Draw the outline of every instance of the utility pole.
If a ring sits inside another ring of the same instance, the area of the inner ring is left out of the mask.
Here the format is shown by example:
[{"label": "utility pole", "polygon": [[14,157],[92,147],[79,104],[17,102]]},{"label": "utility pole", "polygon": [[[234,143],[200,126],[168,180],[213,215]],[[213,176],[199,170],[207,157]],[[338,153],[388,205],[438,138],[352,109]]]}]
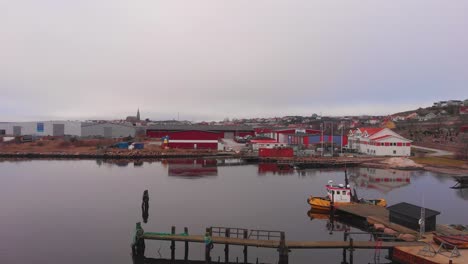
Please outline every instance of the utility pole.
[{"label": "utility pole", "polygon": [[323,122],[322,120],[321,127],[321,147],[322,151],[321,152],[321,156],[323,156],[324,150],[324,144],[323,140],[324,142],[323,127]]},{"label": "utility pole", "polygon": [[333,126],[334,124],[332,120],[331,125],[331,155],[333,158],[334,150],[334,146],[333,142],[334,144],[333,130]]},{"label": "utility pole", "polygon": [[341,155],[343,155],[343,134],[344,126],[342,122],[341,123],[341,141],[340,139],[341,145]]}]

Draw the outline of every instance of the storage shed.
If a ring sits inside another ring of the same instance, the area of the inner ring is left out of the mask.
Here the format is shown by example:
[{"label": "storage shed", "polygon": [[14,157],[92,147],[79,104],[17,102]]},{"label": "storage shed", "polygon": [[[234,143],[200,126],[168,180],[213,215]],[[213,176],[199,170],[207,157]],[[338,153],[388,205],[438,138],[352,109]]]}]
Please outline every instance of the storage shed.
[{"label": "storage shed", "polygon": [[[422,207],[411,204],[403,202],[387,207],[390,214],[390,222],[398,224],[409,228],[418,231],[420,228],[419,224],[419,220],[421,217],[421,211]],[[425,231],[427,232],[436,230],[436,216],[440,214],[440,212],[425,208],[424,207],[425,217]]]}]

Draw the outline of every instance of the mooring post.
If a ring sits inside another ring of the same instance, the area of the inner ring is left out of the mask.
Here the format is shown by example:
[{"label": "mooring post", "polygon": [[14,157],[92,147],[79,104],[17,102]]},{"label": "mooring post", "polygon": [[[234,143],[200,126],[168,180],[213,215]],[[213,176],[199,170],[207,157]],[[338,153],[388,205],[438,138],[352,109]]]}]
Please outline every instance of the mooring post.
[{"label": "mooring post", "polygon": [[[342,258],[342,264],[347,264],[347,255],[346,248],[343,248],[342,256],[343,260]],[[348,237],[348,233],[346,230],[344,233],[344,241],[346,242]]]},{"label": "mooring post", "polygon": [[205,263],[211,263],[211,258],[210,253],[213,246],[212,238],[211,237],[212,233],[211,232],[211,228],[206,228],[206,231],[204,239],[205,243]]},{"label": "mooring post", "polygon": [[350,238],[350,250],[349,248],[350,254],[350,264],[353,264],[353,254],[354,250],[353,245],[353,238]]},{"label": "mooring post", "polygon": [[142,214],[143,222],[146,223],[148,222],[149,212],[149,197],[148,190],[145,190],[143,194],[142,201]]},{"label": "mooring post", "polygon": [[[244,264],[248,263],[247,262],[248,254],[248,247],[246,246],[245,245],[243,250],[244,258]],[[246,239],[248,238],[248,232],[249,231],[245,230],[243,232],[243,238]]]},{"label": "mooring post", "polygon": [[[224,250],[225,254],[225,263],[229,263],[229,244],[226,243],[225,246]],[[230,236],[230,228],[226,228],[225,235],[228,239]]]},{"label": "mooring post", "polygon": [[[189,242],[187,241],[185,242],[184,253],[184,261],[187,262],[188,262],[189,245]],[[188,227],[184,227],[184,234],[188,235]]]},{"label": "mooring post", "polygon": [[[173,240],[172,239],[170,248],[171,250],[171,262],[172,264],[175,260],[175,241]],[[171,235],[175,235],[176,231],[176,227],[174,226],[172,226],[171,229]]]},{"label": "mooring post", "polygon": [[285,233],[283,232],[281,232],[280,239],[280,244],[278,249],[279,253],[279,264],[288,264],[288,256],[289,250],[287,247],[285,237]]},{"label": "mooring post", "polygon": [[139,222],[137,223],[136,224],[134,238],[131,246],[132,250],[132,255],[135,256],[144,256],[145,250],[145,242],[143,237],[144,233],[144,231],[142,227],[140,222]]}]

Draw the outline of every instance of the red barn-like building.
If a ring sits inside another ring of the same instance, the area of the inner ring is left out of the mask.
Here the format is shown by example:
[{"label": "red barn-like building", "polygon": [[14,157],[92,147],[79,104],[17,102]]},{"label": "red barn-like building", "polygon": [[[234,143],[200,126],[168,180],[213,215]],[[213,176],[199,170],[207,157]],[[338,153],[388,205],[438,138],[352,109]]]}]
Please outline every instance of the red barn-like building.
[{"label": "red barn-like building", "polygon": [[225,139],[233,139],[237,136],[243,137],[247,135],[254,135],[254,131],[251,127],[241,126],[220,126],[198,125],[163,125],[159,126],[151,126],[146,129],[146,136],[154,138],[158,138],[169,137],[169,147],[174,148],[197,149],[218,149],[218,141]]}]

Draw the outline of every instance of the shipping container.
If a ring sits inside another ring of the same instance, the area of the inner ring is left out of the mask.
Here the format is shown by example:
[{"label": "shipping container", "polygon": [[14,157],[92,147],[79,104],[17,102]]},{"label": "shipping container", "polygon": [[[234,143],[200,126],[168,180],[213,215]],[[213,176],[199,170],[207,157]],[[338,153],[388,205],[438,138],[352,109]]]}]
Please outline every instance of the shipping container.
[{"label": "shipping container", "polygon": [[137,149],[144,149],[144,143],[133,143],[134,148]]},{"label": "shipping container", "polygon": [[117,148],[122,149],[128,149],[129,145],[129,143],[127,142],[118,142],[116,145]]}]

